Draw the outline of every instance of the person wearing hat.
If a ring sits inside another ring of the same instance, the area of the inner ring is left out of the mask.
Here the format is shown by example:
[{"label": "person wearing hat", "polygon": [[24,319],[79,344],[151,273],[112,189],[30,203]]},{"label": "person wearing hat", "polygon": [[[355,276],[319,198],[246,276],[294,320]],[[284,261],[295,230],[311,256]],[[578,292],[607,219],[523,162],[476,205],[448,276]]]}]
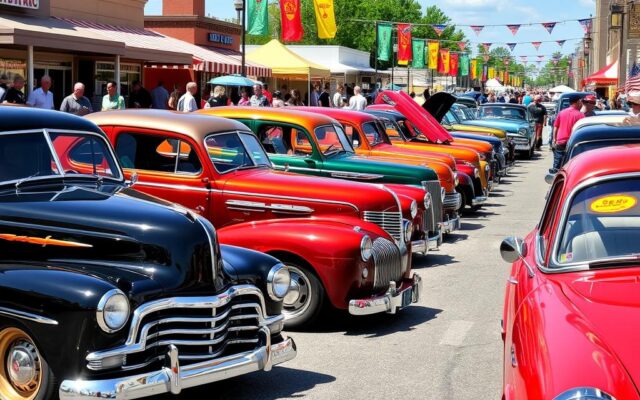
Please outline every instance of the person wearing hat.
[{"label": "person wearing hat", "polygon": [[535,129],[536,139],[535,146],[538,151],[542,145],[542,134],[543,128],[546,123],[547,115],[548,113],[546,107],[542,103],[542,95],[536,95],[533,102],[528,106],[528,109],[535,122]]},{"label": "person wearing hat", "polygon": [[640,118],[640,92],[632,92],[627,95],[626,103],[630,106],[629,115],[634,118]]},{"label": "person wearing hat", "polygon": [[566,149],[566,145],[572,132],[574,126],[577,121],[585,117],[585,116],[581,111],[581,97],[578,93],[569,97],[569,107],[561,111],[557,116],[555,120],[552,136],[552,143],[554,154],[553,167],[548,171],[551,173],[556,173],[559,168]]},{"label": "person wearing hat", "polygon": [[596,97],[593,95],[589,94],[582,99],[582,102],[583,106],[581,110],[585,117],[591,117],[596,115],[595,111],[596,101]]}]

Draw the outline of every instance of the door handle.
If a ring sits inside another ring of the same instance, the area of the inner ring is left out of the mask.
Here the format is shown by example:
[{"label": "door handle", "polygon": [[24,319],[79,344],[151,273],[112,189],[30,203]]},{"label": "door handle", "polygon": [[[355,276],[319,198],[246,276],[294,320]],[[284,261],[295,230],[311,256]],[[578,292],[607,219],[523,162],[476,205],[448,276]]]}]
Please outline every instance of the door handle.
[{"label": "door handle", "polygon": [[203,214],[204,210],[205,212],[205,207],[201,205],[198,205],[195,209],[199,214]]}]

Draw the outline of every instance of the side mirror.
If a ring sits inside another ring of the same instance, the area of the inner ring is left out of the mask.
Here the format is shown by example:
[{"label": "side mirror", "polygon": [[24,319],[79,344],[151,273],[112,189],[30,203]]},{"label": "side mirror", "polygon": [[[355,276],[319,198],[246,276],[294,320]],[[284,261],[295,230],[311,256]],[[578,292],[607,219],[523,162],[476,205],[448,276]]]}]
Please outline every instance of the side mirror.
[{"label": "side mirror", "polygon": [[547,173],[544,178],[546,183],[550,185],[554,183],[553,182],[555,178],[556,174],[548,173]]},{"label": "side mirror", "polygon": [[130,180],[128,184],[128,187],[131,187],[135,185],[138,181],[138,173],[135,172],[131,174]]},{"label": "side mirror", "polygon": [[508,263],[512,263],[526,256],[527,250],[526,245],[522,239],[517,237],[506,237],[502,242],[500,248],[500,252],[502,257],[504,261]]}]

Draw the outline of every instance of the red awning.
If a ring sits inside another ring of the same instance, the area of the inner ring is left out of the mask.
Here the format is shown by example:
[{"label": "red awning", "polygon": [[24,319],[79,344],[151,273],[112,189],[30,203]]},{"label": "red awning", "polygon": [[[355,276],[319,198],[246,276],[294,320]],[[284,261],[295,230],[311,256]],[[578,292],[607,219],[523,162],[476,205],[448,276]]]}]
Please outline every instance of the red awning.
[{"label": "red awning", "polygon": [[586,78],[583,82],[587,85],[617,85],[618,81],[618,61],[617,61],[605,67]]}]

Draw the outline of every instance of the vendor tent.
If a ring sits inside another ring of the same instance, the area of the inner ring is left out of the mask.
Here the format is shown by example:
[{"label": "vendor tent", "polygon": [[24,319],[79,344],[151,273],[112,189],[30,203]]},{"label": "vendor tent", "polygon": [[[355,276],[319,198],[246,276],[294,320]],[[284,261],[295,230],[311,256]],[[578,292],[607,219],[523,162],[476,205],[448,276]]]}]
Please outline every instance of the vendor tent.
[{"label": "vendor tent", "polygon": [[601,85],[599,86],[617,85],[618,79],[618,61],[610,64],[586,78],[583,82],[583,85]]},{"label": "vendor tent", "polygon": [[494,79],[490,79],[485,83],[485,87],[488,89],[501,89],[505,87],[498,81],[499,80]]},{"label": "vendor tent", "polygon": [[305,59],[289,50],[282,44],[278,40],[274,39],[268,43],[248,53],[246,59],[261,64],[271,68],[273,77],[303,80],[330,78],[330,70],[323,66],[317,64]]},{"label": "vendor tent", "polygon": [[565,93],[574,92],[575,90],[565,85],[560,85],[549,89],[550,94],[551,93]]}]

